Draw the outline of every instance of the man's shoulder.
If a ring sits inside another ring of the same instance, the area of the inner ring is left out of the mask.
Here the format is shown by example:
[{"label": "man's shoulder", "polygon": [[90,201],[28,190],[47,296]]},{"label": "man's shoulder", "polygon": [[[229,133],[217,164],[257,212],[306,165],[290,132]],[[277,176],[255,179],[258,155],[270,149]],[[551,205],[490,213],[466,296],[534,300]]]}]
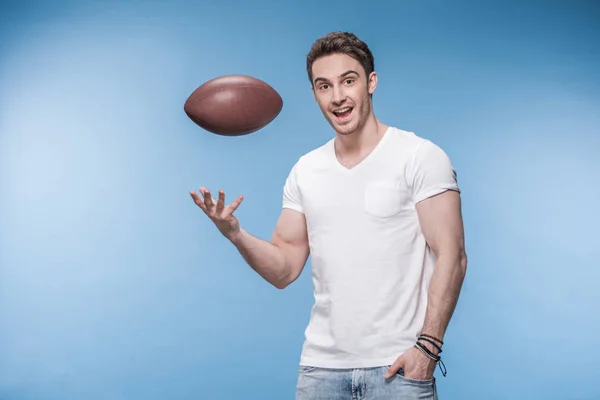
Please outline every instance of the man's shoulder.
[{"label": "man's shoulder", "polygon": [[296,168],[309,169],[325,165],[329,162],[329,158],[331,147],[333,143],[333,139],[330,139],[325,143],[320,146],[301,155],[298,159],[296,163]]},{"label": "man's shoulder", "polygon": [[444,153],[444,150],[436,143],[431,139],[424,136],[421,136],[413,132],[392,127],[391,130],[392,135],[391,145],[395,147],[394,151],[398,150],[402,152],[407,156],[414,158],[416,156],[417,158],[426,154],[432,153]]},{"label": "man's shoulder", "polygon": [[394,144],[398,145],[406,149],[415,151],[424,143],[430,141],[427,139],[419,135],[412,131],[405,130],[392,126],[389,133],[392,139],[390,142]]}]

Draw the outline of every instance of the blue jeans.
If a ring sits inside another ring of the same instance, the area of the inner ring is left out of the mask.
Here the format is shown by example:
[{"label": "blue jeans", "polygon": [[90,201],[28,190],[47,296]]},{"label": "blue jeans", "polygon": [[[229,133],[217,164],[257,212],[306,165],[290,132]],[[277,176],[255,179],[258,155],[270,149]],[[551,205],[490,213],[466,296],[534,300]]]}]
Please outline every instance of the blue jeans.
[{"label": "blue jeans", "polygon": [[423,381],[411,379],[404,377],[402,368],[391,379],[386,379],[384,375],[389,367],[379,367],[359,369],[331,369],[300,366],[296,391],[296,400],[414,400],[418,399],[433,400],[438,400],[435,378]]}]

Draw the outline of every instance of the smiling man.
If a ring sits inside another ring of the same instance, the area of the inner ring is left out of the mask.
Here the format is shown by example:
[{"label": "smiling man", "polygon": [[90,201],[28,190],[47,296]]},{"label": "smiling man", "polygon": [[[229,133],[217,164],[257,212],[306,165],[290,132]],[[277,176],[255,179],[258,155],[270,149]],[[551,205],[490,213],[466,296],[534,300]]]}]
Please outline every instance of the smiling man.
[{"label": "smiling man", "polygon": [[381,123],[374,114],[372,98],[377,86],[373,55],[366,44],[351,33],[334,32],[316,40],[307,57],[307,70],[315,100],[334,131],[335,137],[322,146],[300,157],[291,169],[283,190],[283,209],[270,242],[256,238],[242,229],[233,213],[242,201],[241,196],[227,207],[221,190],[216,206],[208,189],[199,188],[203,198],[192,192],[193,199],[215,223],[222,233],[235,245],[249,265],[271,284],[282,290],[298,278],[310,253],[315,299],[301,356],[296,395],[297,400],[410,399],[438,399],[434,371],[440,360],[444,335],[455,308],[466,271],[466,259],[459,189],[453,167],[446,153],[434,143],[415,134]]}]

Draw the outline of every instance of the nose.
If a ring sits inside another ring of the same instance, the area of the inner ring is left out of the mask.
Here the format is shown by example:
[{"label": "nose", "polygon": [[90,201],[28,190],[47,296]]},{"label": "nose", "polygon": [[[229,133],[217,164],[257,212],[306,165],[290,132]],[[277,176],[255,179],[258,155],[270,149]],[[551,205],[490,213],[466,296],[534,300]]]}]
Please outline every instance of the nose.
[{"label": "nose", "polygon": [[333,105],[338,106],[342,104],[345,99],[345,95],[343,90],[341,86],[334,86],[333,89],[332,101]]}]

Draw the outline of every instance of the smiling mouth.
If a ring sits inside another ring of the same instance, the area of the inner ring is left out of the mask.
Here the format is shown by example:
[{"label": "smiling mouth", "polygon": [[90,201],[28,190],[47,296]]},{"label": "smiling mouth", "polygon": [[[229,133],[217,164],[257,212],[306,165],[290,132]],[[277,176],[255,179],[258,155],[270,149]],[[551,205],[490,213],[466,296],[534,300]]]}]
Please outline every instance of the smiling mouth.
[{"label": "smiling mouth", "polygon": [[351,113],[353,109],[352,107],[345,107],[345,108],[334,110],[333,113],[336,117],[340,118],[344,118],[348,117]]}]

